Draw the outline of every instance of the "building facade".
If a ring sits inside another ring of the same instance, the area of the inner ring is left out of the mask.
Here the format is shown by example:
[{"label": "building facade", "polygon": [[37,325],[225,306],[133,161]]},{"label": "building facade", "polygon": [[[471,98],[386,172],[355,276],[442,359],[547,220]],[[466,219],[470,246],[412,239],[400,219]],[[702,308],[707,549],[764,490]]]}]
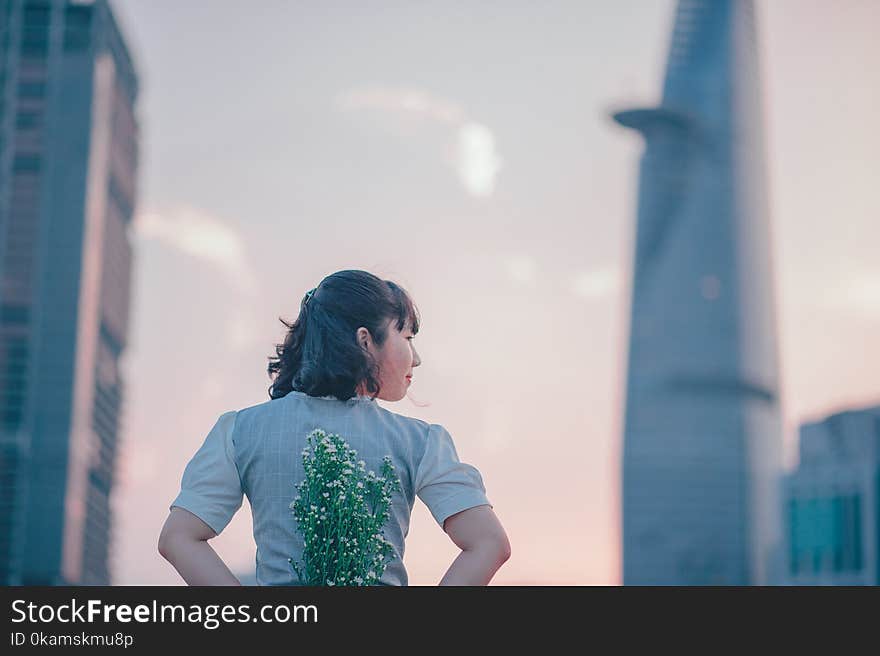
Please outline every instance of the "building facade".
[{"label": "building facade", "polygon": [[616,112],[614,120],[644,136],[645,148],[640,164],[636,238],[632,280],[623,449],[623,584],[723,585],[776,583],[781,569],[782,536],[780,511],[782,439],[773,272],[766,177],[755,10],[751,0],[681,0],[677,5],[661,103],[657,107]]},{"label": "building facade", "polygon": [[0,0],[0,267],[0,580],[8,585],[107,584],[111,582],[109,548],[112,535],[111,493],[113,488],[124,389],[119,364],[127,341],[132,253],[130,233],[138,157],[138,131],[135,113],[138,80],[128,51],[107,1],[75,2],[68,0]]},{"label": "building facade", "polygon": [[880,461],[880,406],[836,413],[820,421],[802,425],[799,432],[799,468],[785,479],[784,506],[786,545],[786,583],[796,585],[880,585]]}]

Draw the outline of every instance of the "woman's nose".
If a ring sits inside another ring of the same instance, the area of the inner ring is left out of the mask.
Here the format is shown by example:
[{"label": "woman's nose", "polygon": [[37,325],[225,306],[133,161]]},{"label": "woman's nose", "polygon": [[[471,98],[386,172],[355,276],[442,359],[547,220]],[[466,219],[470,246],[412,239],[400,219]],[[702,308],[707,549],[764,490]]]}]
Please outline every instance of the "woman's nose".
[{"label": "woman's nose", "polygon": [[421,364],[421,360],[414,346],[413,349],[413,362],[412,366],[415,367],[420,365]]}]

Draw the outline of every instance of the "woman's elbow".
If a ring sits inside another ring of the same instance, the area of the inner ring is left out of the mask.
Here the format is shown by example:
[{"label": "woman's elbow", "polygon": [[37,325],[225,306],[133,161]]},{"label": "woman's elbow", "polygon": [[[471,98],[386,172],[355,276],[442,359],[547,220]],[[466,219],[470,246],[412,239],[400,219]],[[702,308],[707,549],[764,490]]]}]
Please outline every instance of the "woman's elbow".
[{"label": "woman's elbow", "polygon": [[157,546],[158,552],[164,559],[170,561],[172,552],[172,537],[169,531],[168,532],[164,526],[159,537]]},{"label": "woman's elbow", "polygon": [[509,541],[506,536],[501,542],[498,547],[499,559],[501,564],[505,563],[510,558],[511,554],[511,546]]},{"label": "woman's elbow", "polygon": [[171,561],[176,550],[176,545],[180,543],[181,539],[185,539],[186,535],[179,523],[174,521],[170,518],[164,524],[159,536],[157,545],[158,553],[166,560]]},{"label": "woman's elbow", "polygon": [[157,548],[159,552],[165,559],[170,561],[176,552],[200,541],[206,541],[217,535],[212,528],[197,516],[184,509],[174,507],[166,520],[159,537]]},{"label": "woman's elbow", "polygon": [[511,546],[505,534],[492,540],[483,542],[477,549],[487,555],[494,563],[497,568],[501,567],[510,557],[511,553]]}]

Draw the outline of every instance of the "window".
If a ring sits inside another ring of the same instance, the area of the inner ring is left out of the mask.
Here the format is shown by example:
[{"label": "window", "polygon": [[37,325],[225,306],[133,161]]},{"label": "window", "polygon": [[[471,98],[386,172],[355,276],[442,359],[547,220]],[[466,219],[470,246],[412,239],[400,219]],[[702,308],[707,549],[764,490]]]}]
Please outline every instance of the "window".
[{"label": "window", "polygon": [[51,10],[48,2],[30,1],[25,4],[24,13],[24,23],[26,28],[31,27],[48,27],[51,16]]},{"label": "window", "polygon": [[88,6],[68,6],[65,10],[65,19],[64,40],[63,47],[65,52],[80,52],[88,50],[90,39],[90,29],[92,13],[92,8]]},{"label": "window", "polygon": [[30,111],[24,110],[17,113],[16,118],[16,129],[31,130],[39,128],[42,123],[42,113],[37,111]]},{"label": "window", "polygon": [[7,324],[26,324],[29,319],[29,306],[19,305],[4,304],[0,310],[0,322]]},{"label": "window", "polygon": [[24,26],[21,44],[21,53],[23,58],[44,58],[48,55],[49,27],[51,19],[51,9],[47,2],[28,2],[24,9]]},{"label": "window", "polygon": [[42,81],[32,82],[34,81],[25,81],[18,84],[18,94],[19,98],[37,99],[45,97],[46,93],[46,83]]},{"label": "window", "polygon": [[862,571],[862,559],[861,503],[859,494],[837,495],[832,496],[792,499],[788,504],[789,535],[790,539],[789,567],[791,574],[832,572],[837,573]]},{"label": "window", "polygon": [[45,58],[48,54],[48,32],[43,29],[24,29],[21,45],[21,54],[23,58]]},{"label": "window", "polygon": [[24,398],[26,379],[25,381],[27,363],[28,349],[26,338],[16,337],[7,337],[4,344],[6,352],[6,365],[3,372],[5,380],[2,387],[3,397],[0,403],[0,422],[6,430],[14,431],[19,428],[23,415]]},{"label": "window", "polygon": [[37,155],[16,155],[13,164],[13,171],[16,173],[39,173],[41,166],[41,158]]},{"label": "window", "polygon": [[861,495],[855,494],[850,497],[852,540],[853,549],[852,554],[853,569],[857,571],[861,571],[863,566],[862,557],[861,502]]}]

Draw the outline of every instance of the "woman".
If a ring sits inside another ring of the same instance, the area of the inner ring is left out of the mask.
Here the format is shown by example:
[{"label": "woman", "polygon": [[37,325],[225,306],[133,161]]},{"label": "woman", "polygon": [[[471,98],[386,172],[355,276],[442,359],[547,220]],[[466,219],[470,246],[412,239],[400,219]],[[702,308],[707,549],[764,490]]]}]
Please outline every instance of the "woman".
[{"label": "woman", "polygon": [[419,497],[461,552],[441,580],[439,585],[486,585],[510,555],[509,541],[487,498],[479,470],[459,460],[450,434],[443,427],[388,411],[377,404],[376,399],[395,402],[403,398],[411,382],[413,369],[421,362],[412,341],[419,329],[418,312],[402,287],[363,271],[347,270],[330,275],[304,296],[296,322],[283,322],[288,331],[267,368],[273,379],[268,402],[222,415],[184,471],[180,493],[173,503],[159,539],[159,550],[189,585],[240,585],[235,577],[207,542],[225,528],[247,494],[253,513],[258,585],[297,585],[288,559],[300,560],[304,545],[288,507],[304,474],[301,458],[307,434],[316,428],[341,435],[373,471],[380,471],[384,455],[389,455],[399,478],[400,490],[394,494],[385,536],[393,546],[393,555],[380,580],[381,585],[408,585],[403,559],[404,545],[415,497]]}]

